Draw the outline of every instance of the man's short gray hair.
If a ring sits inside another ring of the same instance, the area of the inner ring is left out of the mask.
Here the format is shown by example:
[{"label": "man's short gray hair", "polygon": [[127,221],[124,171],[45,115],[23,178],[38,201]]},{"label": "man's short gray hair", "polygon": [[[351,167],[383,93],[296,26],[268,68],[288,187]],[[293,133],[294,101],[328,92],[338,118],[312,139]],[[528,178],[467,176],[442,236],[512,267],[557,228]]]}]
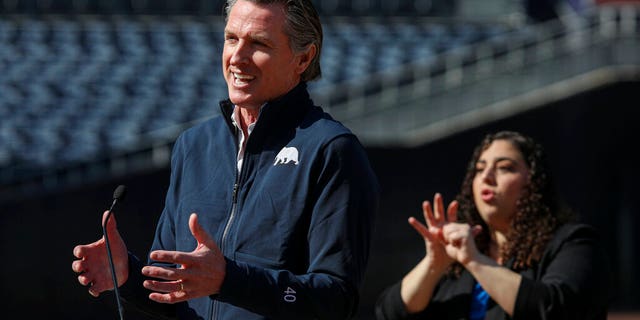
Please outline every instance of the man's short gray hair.
[{"label": "man's short gray hair", "polygon": [[[310,0],[242,0],[262,5],[279,4],[284,5],[286,18],[284,31],[290,39],[290,47],[294,52],[299,53],[308,50],[309,46],[313,44],[316,46],[316,54],[307,68],[301,75],[302,81],[309,81],[317,79],[321,76],[320,58],[322,46],[323,36],[322,27],[318,13]],[[238,0],[227,0],[225,8],[225,13],[227,20],[232,7]]]}]

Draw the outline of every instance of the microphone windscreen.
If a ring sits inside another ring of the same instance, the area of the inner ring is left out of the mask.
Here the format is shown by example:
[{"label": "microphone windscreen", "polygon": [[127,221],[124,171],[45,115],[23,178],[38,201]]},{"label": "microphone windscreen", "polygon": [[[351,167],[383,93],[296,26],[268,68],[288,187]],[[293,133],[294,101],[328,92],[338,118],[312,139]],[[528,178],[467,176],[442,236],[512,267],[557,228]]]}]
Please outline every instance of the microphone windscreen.
[{"label": "microphone windscreen", "polygon": [[119,185],[115,190],[113,194],[113,198],[114,200],[123,201],[124,198],[126,194],[126,187],[123,185]]}]

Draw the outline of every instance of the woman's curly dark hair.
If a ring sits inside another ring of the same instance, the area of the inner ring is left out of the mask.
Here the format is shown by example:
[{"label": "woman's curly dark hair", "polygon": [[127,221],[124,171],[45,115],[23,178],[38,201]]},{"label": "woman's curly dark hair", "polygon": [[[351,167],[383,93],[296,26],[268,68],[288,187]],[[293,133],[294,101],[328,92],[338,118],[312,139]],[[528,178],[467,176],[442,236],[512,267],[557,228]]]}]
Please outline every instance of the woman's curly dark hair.
[{"label": "woman's curly dark hair", "polygon": [[[557,227],[573,219],[574,215],[567,207],[562,205],[556,192],[546,155],[541,145],[529,137],[517,132],[509,131],[502,131],[492,134],[488,134],[476,148],[468,165],[465,177],[462,184],[460,192],[456,199],[459,203],[458,221],[466,222],[472,225],[481,225],[483,229],[481,233],[475,238],[478,249],[484,254],[489,255],[490,237],[487,226],[478,212],[474,202],[472,186],[476,171],[476,164],[481,154],[496,140],[505,140],[509,142],[519,150],[529,169],[529,179],[517,204],[517,211],[511,223],[511,227],[507,234],[508,244],[501,250],[504,263],[511,261],[511,268],[517,271],[530,267],[541,258],[547,244],[551,239]],[[455,273],[459,274],[462,266],[458,265],[453,267]]]}]

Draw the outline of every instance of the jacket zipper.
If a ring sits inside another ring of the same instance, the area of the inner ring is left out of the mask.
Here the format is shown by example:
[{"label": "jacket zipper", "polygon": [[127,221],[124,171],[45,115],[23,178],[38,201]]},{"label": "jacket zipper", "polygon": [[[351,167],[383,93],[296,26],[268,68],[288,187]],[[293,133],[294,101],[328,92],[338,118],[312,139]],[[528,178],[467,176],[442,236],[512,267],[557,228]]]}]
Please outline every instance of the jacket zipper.
[{"label": "jacket zipper", "polygon": [[[240,173],[236,171],[236,177],[235,182],[233,186],[232,197],[232,206],[230,215],[225,226],[220,244],[220,251],[224,256],[224,250],[228,232],[234,220],[236,212],[237,204],[237,196],[239,188]],[[214,305],[211,319],[217,319],[219,310],[219,304],[215,299],[213,302]],[[244,169],[246,161],[243,161],[241,169],[241,173]],[[246,153],[246,146],[245,148],[245,155]],[[248,137],[246,143],[248,143]]]},{"label": "jacket zipper", "polygon": [[223,232],[221,244],[221,251],[224,253],[223,249],[226,241],[227,235],[231,225],[232,224],[235,217],[237,201],[237,193],[239,188],[239,184],[240,183],[236,182],[233,187],[232,200],[232,207],[229,219],[228,219],[227,223]]}]

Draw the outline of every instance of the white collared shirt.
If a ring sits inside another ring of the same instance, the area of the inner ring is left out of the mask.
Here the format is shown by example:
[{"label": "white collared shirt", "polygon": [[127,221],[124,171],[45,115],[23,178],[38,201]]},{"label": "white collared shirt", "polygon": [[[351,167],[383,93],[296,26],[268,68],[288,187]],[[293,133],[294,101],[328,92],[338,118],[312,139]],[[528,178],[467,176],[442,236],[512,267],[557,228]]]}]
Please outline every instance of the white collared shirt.
[{"label": "white collared shirt", "polygon": [[245,149],[246,145],[246,141],[251,134],[254,128],[257,121],[252,123],[248,125],[247,130],[248,134],[246,138],[240,124],[240,113],[239,115],[240,109],[235,105],[232,113],[231,118],[232,123],[238,130],[239,134],[237,138],[238,146],[237,163],[237,167],[238,173],[240,173],[244,157]]}]

